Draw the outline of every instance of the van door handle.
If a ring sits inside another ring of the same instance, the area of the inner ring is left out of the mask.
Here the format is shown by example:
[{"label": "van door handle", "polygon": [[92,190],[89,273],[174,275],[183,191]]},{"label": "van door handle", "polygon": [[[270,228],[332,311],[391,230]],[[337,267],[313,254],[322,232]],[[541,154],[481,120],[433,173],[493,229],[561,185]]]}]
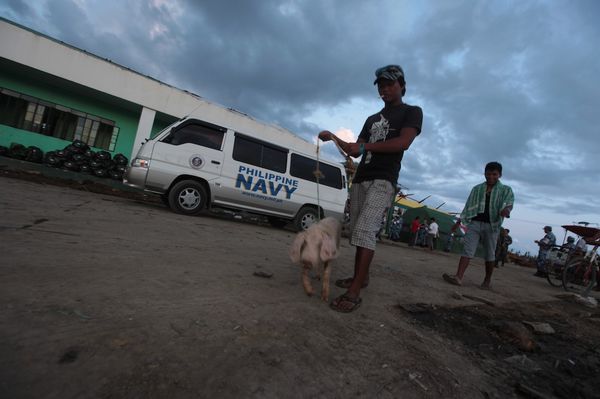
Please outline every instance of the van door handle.
[{"label": "van door handle", "polygon": [[213,160],[211,160],[211,163],[216,165],[220,165],[221,162]]}]

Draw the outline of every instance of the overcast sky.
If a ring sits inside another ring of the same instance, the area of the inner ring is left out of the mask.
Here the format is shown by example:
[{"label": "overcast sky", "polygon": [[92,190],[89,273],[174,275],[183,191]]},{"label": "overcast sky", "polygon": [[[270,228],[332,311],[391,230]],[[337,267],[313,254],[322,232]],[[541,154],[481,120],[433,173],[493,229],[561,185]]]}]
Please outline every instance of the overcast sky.
[{"label": "overcast sky", "polygon": [[[512,186],[517,200],[512,217],[505,222],[515,242],[514,248],[538,253],[533,241],[543,236],[542,226],[549,223],[562,243],[564,231],[560,226],[581,220],[600,224],[599,132],[600,98],[600,1],[584,1],[405,1],[323,0],[299,1],[155,0],[149,1],[89,0],[0,0],[0,15],[28,27],[228,107],[232,107],[265,122],[278,124],[313,142],[317,132],[325,128],[355,139],[367,117],[383,107],[373,84],[375,68],[394,62],[405,69],[407,84],[405,102],[423,107],[424,115],[423,130],[404,157],[399,181],[417,200],[431,194],[425,204],[448,211],[460,211],[472,186],[483,181],[483,166],[490,160],[500,161],[504,167],[503,182]],[[332,143],[323,145],[330,157],[339,157]]]}]

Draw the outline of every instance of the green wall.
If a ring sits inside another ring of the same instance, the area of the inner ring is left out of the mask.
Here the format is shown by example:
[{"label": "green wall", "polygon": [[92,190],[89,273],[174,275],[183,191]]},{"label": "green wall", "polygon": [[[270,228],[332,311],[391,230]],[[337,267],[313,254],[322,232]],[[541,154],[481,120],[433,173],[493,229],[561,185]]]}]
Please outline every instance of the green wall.
[{"label": "green wall", "polygon": [[13,143],[25,145],[26,147],[31,146],[37,146],[45,152],[64,148],[68,143],[70,142],[53,137],[49,137],[44,135],[18,129],[8,126],[0,124],[0,145],[8,147]]},{"label": "green wall", "polygon": [[[122,153],[129,157],[133,144],[141,111],[141,106],[135,105],[59,78],[33,70],[24,66],[18,71],[12,70],[3,63],[0,72],[0,86],[11,90],[80,111],[115,121],[116,126],[120,129],[113,154]],[[46,151],[61,149],[71,142],[24,130],[14,128],[4,125],[0,125],[0,145],[9,146],[12,142],[27,145],[35,145]]]}]

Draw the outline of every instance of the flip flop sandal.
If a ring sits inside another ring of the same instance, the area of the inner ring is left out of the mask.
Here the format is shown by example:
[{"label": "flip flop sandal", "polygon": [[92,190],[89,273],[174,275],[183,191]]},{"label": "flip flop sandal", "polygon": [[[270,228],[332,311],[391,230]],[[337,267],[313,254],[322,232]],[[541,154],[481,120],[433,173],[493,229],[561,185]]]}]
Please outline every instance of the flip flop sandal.
[{"label": "flip flop sandal", "polygon": [[[353,278],[346,278],[344,279],[340,279],[335,281],[335,285],[341,288],[348,289],[351,285],[353,281]],[[369,281],[367,280],[362,284],[361,288],[365,288],[369,285]]]},{"label": "flip flop sandal", "polygon": [[[343,313],[348,313],[352,312],[360,307],[362,300],[360,297],[355,298],[349,297],[346,293],[331,301],[330,308],[336,311]],[[344,303],[349,303],[353,306],[347,307],[343,307],[340,305]]]},{"label": "flip flop sandal", "polygon": [[449,275],[445,273],[443,275],[443,279],[447,282],[453,285],[461,286],[462,285],[460,280],[455,276]]}]

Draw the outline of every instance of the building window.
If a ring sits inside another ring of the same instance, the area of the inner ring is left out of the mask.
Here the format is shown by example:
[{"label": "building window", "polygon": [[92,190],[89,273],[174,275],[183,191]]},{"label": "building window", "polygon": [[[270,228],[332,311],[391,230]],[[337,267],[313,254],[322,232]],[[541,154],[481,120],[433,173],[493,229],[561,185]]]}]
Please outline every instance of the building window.
[{"label": "building window", "polygon": [[287,158],[288,150],[274,145],[263,142],[259,140],[236,133],[232,158],[237,161],[246,163],[271,170],[281,173],[285,173],[287,166]]},{"label": "building window", "polygon": [[[290,175],[309,181],[316,182],[316,178],[315,173],[317,165],[317,161],[307,157],[292,153],[291,158]],[[343,187],[343,180],[340,168],[335,167],[321,162],[319,162],[319,171],[322,173],[319,179],[319,183],[333,188],[340,189]]]},{"label": "building window", "polygon": [[115,126],[115,122],[45,101],[6,89],[0,88],[0,124],[69,141],[78,139],[93,147],[114,152],[119,131],[119,127]]}]

